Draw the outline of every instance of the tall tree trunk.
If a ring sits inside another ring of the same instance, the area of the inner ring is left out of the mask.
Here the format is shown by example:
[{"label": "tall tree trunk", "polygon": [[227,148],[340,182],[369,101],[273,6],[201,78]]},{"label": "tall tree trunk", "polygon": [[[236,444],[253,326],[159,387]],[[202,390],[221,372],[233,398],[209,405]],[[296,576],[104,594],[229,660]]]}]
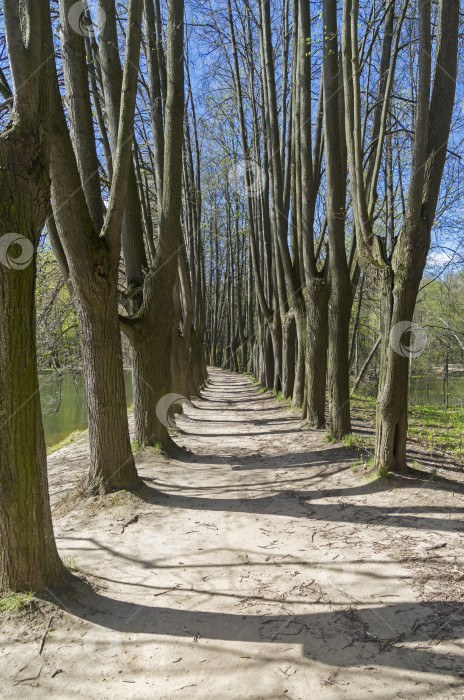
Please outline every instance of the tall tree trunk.
[{"label": "tall tree trunk", "polygon": [[[80,322],[90,441],[90,484],[94,491],[109,491],[119,488],[132,488],[139,483],[131,451],[128,427],[118,315],[117,281],[120,252],[121,230],[131,165],[132,141],[129,135],[132,131],[136,98],[141,29],[142,0],[131,0],[128,11],[128,26],[126,42],[126,57],[121,92],[121,105],[117,143],[113,157],[113,173],[108,208],[102,230],[96,229],[81,189],[85,171],[83,157],[79,161],[82,175],[78,169],[62,106],[55,66],[48,63],[49,79],[53,87],[53,106],[50,127],[50,171],[52,178],[52,201],[54,217],[69,270],[69,278]],[[63,24],[67,23],[67,14],[70,0],[60,0],[60,11]],[[83,38],[71,30],[66,40],[70,42],[83,42]],[[71,65],[67,66],[67,80],[70,85],[75,77]],[[89,101],[88,90],[75,105],[83,108],[83,101]],[[76,54],[75,60],[83,61],[84,55],[81,51]]]},{"label": "tall tree trunk", "polygon": [[324,0],[323,7],[324,49],[323,64],[324,132],[325,144],[327,215],[329,246],[329,265],[330,291],[328,316],[329,326],[328,361],[329,427],[331,434],[338,438],[351,432],[348,353],[350,317],[352,300],[352,291],[346,255],[345,240],[346,154],[344,147],[344,124],[340,122],[343,117],[341,110],[343,106],[342,86],[339,82],[337,11],[337,0]]},{"label": "tall tree trunk", "polygon": [[53,531],[49,499],[46,465],[46,453],[41,413],[36,357],[35,278],[36,268],[36,252],[40,232],[45,222],[50,193],[46,145],[43,126],[50,111],[49,88],[44,68],[47,58],[47,35],[51,32],[48,1],[38,0],[34,4],[23,8],[22,18],[12,3],[5,4],[4,16],[12,75],[14,100],[9,124],[0,136],[0,216],[3,232],[0,236],[0,557],[0,591],[41,590],[61,585],[69,579],[69,574],[58,556]]},{"label": "tall tree trunk", "polygon": [[157,255],[153,268],[145,278],[142,308],[133,319],[120,319],[132,343],[134,356],[134,411],[136,440],[149,445],[159,443],[167,447],[173,446],[169,434],[163,403],[171,390],[171,360],[173,319],[175,310],[174,291],[178,276],[178,254],[182,247],[181,224],[182,157],[184,98],[183,34],[183,0],[168,0],[167,53],[167,95],[165,115],[164,166],[162,211],[159,224],[159,235]]},{"label": "tall tree trunk", "polygon": [[[407,336],[412,324],[417,294],[429,250],[431,228],[434,220],[445,161],[456,87],[459,10],[459,2],[455,0],[440,0],[434,78],[430,97],[431,65],[431,7],[428,1],[419,4],[418,84],[410,181],[404,222],[388,258],[384,244],[373,232],[372,203],[375,188],[371,191],[369,206],[364,185],[360,128],[360,86],[357,29],[357,3],[348,0],[344,5],[343,34],[343,52],[346,98],[345,123],[354,217],[356,224],[359,262],[365,273],[377,282],[382,302],[382,337],[381,364],[377,413],[375,464],[378,469],[403,471],[407,468],[406,455],[409,348]],[[377,163],[382,153],[386,121],[384,117],[377,144]],[[391,63],[389,81],[393,81],[395,66]]]}]

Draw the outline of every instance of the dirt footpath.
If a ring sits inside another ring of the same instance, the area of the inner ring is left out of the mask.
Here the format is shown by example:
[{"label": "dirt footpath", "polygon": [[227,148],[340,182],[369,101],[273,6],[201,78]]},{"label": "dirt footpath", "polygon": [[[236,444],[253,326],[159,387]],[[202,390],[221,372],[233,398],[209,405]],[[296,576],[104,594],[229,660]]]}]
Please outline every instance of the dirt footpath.
[{"label": "dirt footpath", "polygon": [[342,698],[464,698],[464,511],[462,467],[441,459],[438,481],[429,479],[430,459],[422,454],[424,470],[406,478],[369,481],[356,466],[359,455],[354,448],[327,442],[323,432],[300,430],[300,417],[258,390],[247,377],[213,369],[208,386],[179,421],[175,439],[193,454],[172,461],[149,449],[137,454],[138,470],[146,485],[137,494],[121,493],[84,500],[66,495],[86,470],[86,444],[69,446],[50,456],[49,465],[58,548],[68,564],[85,582],[75,584],[69,592],[49,592],[48,601],[35,599],[22,613],[1,614],[0,691],[4,698],[199,698],[252,700]]}]

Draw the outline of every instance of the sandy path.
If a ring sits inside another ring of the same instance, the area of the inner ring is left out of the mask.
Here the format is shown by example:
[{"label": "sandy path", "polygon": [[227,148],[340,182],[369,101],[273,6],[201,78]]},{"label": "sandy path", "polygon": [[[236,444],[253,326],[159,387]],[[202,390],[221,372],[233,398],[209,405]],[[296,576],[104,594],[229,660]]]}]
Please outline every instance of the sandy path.
[{"label": "sandy path", "polygon": [[[463,496],[459,488],[427,481],[369,482],[350,470],[355,458],[352,448],[326,442],[321,432],[299,430],[299,418],[266,395],[259,394],[247,377],[211,369],[209,386],[178,423],[182,431],[175,438],[194,455],[173,462],[147,450],[138,456],[138,469],[147,486],[138,494],[119,494],[85,501],[69,511],[59,505],[55,517],[58,546],[93,586],[78,584],[72,593],[56,595],[58,610],[40,602],[20,617],[5,616],[1,628],[4,640],[0,654],[3,697],[174,698],[243,698],[249,700],[328,698],[464,698],[464,619],[462,602],[464,549]],[[67,447],[50,457],[50,481],[55,503],[63,496],[63,484],[73,485],[85,468],[86,445]],[[38,650],[51,614],[54,618],[41,655]]]}]

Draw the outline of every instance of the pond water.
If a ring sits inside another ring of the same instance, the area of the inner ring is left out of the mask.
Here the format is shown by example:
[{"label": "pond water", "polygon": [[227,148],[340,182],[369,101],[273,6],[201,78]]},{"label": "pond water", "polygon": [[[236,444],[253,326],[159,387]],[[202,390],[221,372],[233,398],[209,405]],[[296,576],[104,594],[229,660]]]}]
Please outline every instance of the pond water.
[{"label": "pond water", "polygon": [[[61,402],[59,382],[54,374],[39,374],[41,400],[46,446],[50,447],[60,442],[74,431],[86,429],[88,425],[87,420],[84,383],[83,376],[79,374],[73,377],[67,375],[62,379],[61,394]],[[124,371],[127,403],[129,407],[132,403],[132,386],[131,371]]]},{"label": "pond water", "polygon": [[[410,380],[409,397],[410,403],[418,405],[443,405],[443,378],[439,376],[413,376]],[[450,376],[448,393],[449,399],[449,407],[464,407],[464,377],[460,376]],[[365,379],[362,383],[359,389],[359,393],[369,396],[375,397],[377,393],[377,381]]]}]

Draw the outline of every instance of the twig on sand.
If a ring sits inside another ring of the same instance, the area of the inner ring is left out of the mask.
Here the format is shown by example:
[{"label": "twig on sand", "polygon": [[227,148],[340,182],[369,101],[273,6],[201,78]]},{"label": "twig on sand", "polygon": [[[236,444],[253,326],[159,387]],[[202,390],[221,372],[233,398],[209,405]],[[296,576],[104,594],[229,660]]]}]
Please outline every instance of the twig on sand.
[{"label": "twig on sand", "polygon": [[43,635],[41,639],[41,642],[39,650],[39,655],[41,655],[46,641],[47,636],[51,626],[53,620],[53,616],[51,616],[49,620],[48,624]]}]

